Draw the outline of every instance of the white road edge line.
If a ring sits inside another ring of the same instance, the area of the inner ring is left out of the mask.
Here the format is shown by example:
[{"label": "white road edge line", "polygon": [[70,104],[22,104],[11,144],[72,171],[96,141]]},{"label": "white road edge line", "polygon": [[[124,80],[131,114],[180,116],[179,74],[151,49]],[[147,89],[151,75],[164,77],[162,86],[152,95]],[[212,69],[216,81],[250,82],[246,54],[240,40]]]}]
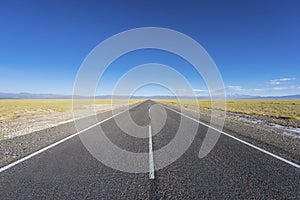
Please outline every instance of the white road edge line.
[{"label": "white road edge line", "polygon": [[247,145],[255,149],[271,156],[286,163],[295,167],[299,169],[300,169],[300,165],[297,164],[293,162],[279,156],[261,148],[247,142],[236,137],[232,136],[232,135],[217,129],[200,121],[186,115],[173,109],[168,107],[164,105],[162,105],[166,108],[172,111],[181,115],[194,121],[208,127],[225,135],[246,145]]},{"label": "white road edge line", "polygon": [[149,125],[149,179],[155,179],[154,170],[154,166],[153,151],[152,140],[151,125]]},{"label": "white road edge line", "polygon": [[43,148],[37,151],[22,158],[7,165],[0,168],[0,173],[18,164],[23,162],[24,161],[29,159],[53,147],[58,145],[59,144],[64,142],[86,131],[103,123],[123,113],[128,111],[133,108],[139,105],[140,105],[140,103],[130,108],[120,112],[110,117],[99,122],[84,129],[76,133],[61,140]]}]

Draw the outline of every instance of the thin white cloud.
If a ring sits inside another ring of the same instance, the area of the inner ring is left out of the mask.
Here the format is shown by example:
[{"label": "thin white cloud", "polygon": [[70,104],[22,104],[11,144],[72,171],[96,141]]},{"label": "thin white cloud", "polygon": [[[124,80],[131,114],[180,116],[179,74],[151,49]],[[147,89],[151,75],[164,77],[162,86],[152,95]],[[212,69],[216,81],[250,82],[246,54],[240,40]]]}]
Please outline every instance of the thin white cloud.
[{"label": "thin white cloud", "polygon": [[208,90],[202,89],[193,89],[194,92],[208,92]]},{"label": "thin white cloud", "polygon": [[279,81],[289,81],[296,80],[296,78],[283,78],[279,79]]},{"label": "thin white cloud", "polygon": [[286,87],[273,87],[272,90],[286,90],[288,88]]},{"label": "thin white cloud", "polygon": [[270,80],[270,84],[273,85],[278,85],[282,83],[280,81]]},{"label": "thin white cloud", "polygon": [[[289,86],[289,87],[273,87],[273,88],[271,88],[272,90],[290,90],[290,89],[296,89],[297,88],[296,86]],[[299,87],[298,87],[299,88]]]},{"label": "thin white cloud", "polygon": [[282,78],[278,79],[274,79],[269,81],[270,84],[273,85],[278,85],[283,83],[284,82],[296,80],[296,78]]},{"label": "thin white cloud", "polygon": [[243,90],[241,86],[228,86],[227,88],[230,90],[239,91]]},{"label": "thin white cloud", "polygon": [[257,91],[255,92],[265,91],[267,89],[263,88],[256,88],[252,89],[248,89],[251,91]]}]

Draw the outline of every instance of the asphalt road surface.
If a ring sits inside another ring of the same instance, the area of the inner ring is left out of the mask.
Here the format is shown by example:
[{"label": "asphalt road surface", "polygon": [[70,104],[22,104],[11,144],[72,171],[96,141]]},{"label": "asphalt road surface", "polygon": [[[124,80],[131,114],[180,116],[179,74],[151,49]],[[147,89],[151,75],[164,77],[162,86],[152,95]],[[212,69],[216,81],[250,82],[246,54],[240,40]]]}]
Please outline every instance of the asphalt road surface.
[{"label": "asphalt road surface", "polygon": [[[166,123],[160,132],[152,136],[153,160],[153,166],[160,162],[156,156],[155,151],[167,145],[175,136],[180,124],[180,120],[183,119],[192,126],[199,125],[197,133],[191,145],[181,157],[168,166],[154,172],[154,178],[151,179],[149,173],[128,173],[113,169],[103,164],[92,156],[82,143],[79,136],[75,136],[0,173],[0,199],[300,199],[300,169],[229,137],[225,135],[221,135],[215,147],[205,158],[199,159],[198,153],[208,127],[187,118],[169,109],[165,109]],[[111,141],[120,148],[131,152],[148,154],[150,145],[149,138],[138,138],[124,133],[112,118],[99,125]],[[155,119],[149,117],[149,108],[156,103],[152,101],[146,101],[129,110],[131,118],[139,125],[147,127],[152,123],[159,123],[163,121],[164,114],[154,113]],[[126,123],[130,121],[124,112],[117,116],[120,122],[126,127]],[[84,131],[80,134],[97,134],[97,126]],[[138,163],[142,166],[150,166],[149,159],[145,159]],[[127,126],[130,131],[131,126]]]}]

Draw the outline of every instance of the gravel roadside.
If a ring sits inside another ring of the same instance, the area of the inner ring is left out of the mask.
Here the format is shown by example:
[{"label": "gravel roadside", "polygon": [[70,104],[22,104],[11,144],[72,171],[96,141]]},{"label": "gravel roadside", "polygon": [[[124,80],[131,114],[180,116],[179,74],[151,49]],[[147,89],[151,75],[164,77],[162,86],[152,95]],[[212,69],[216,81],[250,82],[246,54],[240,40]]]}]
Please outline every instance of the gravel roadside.
[{"label": "gravel roadside", "polygon": [[[34,152],[71,135],[76,133],[77,131],[74,120],[63,124],[49,128],[37,131],[24,135],[19,136],[4,140],[0,140],[0,167],[4,166],[27,155]],[[81,130],[90,126],[111,116],[115,113],[121,112],[122,111],[128,109],[127,105],[119,108],[114,109],[114,113],[112,110],[97,114],[96,116],[91,116],[81,119],[79,119],[80,123],[78,124],[84,124],[85,127],[78,128]],[[134,104],[129,107],[136,105]]]}]

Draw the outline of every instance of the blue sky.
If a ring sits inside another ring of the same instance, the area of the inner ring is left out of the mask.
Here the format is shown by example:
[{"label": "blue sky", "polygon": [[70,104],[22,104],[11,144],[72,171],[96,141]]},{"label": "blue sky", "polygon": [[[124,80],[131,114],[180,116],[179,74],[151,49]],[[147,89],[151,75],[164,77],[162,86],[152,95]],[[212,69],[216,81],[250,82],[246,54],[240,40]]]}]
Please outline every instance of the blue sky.
[{"label": "blue sky", "polygon": [[[82,62],[92,49],[102,41],[115,34],[129,29],[141,27],[161,27],[173,29],[181,32],[193,38],[204,47],[218,66],[228,93],[234,93],[257,95],[283,95],[300,94],[300,37],[300,2],[295,0],[283,1],[272,0],[258,1],[126,1],[31,1],[3,0],[0,7],[0,92],[20,92],[72,94],[74,81],[78,70]],[[146,50],[131,53],[113,63],[103,78],[97,94],[109,94],[118,79],[125,73],[136,65],[151,62],[157,62],[172,66],[187,77],[197,94],[202,95],[207,94],[205,85],[189,64],[176,56],[160,51]],[[136,94],[147,95],[164,94],[165,89],[159,90],[157,86],[147,86]]]}]

